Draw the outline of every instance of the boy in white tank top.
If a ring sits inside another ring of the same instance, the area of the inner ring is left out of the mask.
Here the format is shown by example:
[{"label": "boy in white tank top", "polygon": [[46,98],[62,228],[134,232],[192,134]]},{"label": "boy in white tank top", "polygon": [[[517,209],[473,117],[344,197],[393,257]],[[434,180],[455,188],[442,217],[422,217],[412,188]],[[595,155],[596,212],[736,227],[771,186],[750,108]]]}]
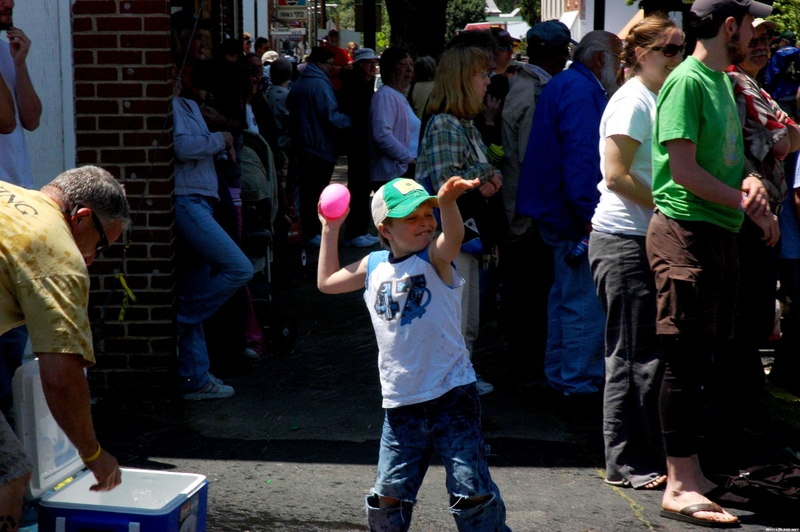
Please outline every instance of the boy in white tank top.
[{"label": "boy in white tank top", "polygon": [[[414,180],[398,178],[381,187],[372,200],[372,215],[383,244],[391,250],[371,253],[360,260],[340,269],[337,246],[339,231],[347,215],[331,220],[320,213],[322,232],[317,283],[323,293],[345,293],[366,287],[364,295],[376,334],[379,350],[379,367],[385,415],[376,484],[366,499],[367,520],[372,531],[408,531],[415,499],[434,450],[440,454],[446,470],[451,512],[460,531],[481,532],[506,532],[505,507],[498,488],[491,479],[485,457],[476,379],[460,329],[460,299],[463,280],[451,263],[458,254],[465,231],[455,198],[480,183],[452,176],[441,188],[437,197],[431,196]],[[433,209],[439,206],[443,231],[435,237],[437,223]]]}]

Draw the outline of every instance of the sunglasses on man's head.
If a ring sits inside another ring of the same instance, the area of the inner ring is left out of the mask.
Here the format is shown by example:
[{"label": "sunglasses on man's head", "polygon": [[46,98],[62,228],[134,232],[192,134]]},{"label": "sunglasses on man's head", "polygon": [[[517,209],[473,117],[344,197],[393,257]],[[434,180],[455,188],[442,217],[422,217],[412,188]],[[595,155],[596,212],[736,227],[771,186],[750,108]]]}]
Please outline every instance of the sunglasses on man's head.
[{"label": "sunglasses on man's head", "polygon": [[751,48],[755,47],[759,43],[766,45],[768,45],[770,42],[769,36],[765,34],[760,37],[752,39],[751,40],[749,44]]},{"label": "sunglasses on man's head", "polygon": [[672,44],[668,44],[664,46],[654,47],[653,46],[652,50],[657,51],[661,51],[665,57],[674,57],[679,53],[683,54],[686,47],[685,43],[684,43],[680,45]]},{"label": "sunglasses on man's head", "polygon": [[[109,243],[101,222],[94,212],[90,207],[91,216],[97,231],[100,238],[96,246],[95,253],[98,255],[110,247]],[[82,208],[87,208],[83,205],[79,204],[73,208],[69,216],[75,216],[78,210]]]}]

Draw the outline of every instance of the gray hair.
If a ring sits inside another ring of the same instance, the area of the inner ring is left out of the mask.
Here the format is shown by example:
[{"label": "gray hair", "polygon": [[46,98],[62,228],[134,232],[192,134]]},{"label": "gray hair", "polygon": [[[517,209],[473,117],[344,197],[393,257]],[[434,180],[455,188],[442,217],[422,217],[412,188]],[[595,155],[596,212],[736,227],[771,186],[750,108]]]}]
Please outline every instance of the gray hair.
[{"label": "gray hair", "polygon": [[57,190],[62,201],[70,208],[80,204],[90,208],[102,222],[119,221],[126,229],[130,223],[130,210],[123,186],[107,171],[99,167],[90,165],[71,169],[59,175],[46,186]]},{"label": "gray hair", "polygon": [[611,52],[613,39],[617,37],[609,32],[601,30],[596,30],[590,32],[583,37],[573,54],[573,60],[578,61],[584,64],[588,64],[592,62],[593,57],[596,52]]}]

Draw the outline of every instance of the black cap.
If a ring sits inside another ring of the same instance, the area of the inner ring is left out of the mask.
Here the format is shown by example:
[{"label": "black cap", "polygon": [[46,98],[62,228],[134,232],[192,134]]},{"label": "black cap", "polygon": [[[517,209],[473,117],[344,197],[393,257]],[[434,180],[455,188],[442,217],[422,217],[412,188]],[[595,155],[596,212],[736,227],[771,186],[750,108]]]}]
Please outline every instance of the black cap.
[{"label": "black cap", "polygon": [[732,7],[738,8],[742,11],[748,13],[756,18],[764,18],[771,14],[772,10],[772,6],[750,0],[695,0],[691,8],[691,12],[702,18],[724,9]]}]

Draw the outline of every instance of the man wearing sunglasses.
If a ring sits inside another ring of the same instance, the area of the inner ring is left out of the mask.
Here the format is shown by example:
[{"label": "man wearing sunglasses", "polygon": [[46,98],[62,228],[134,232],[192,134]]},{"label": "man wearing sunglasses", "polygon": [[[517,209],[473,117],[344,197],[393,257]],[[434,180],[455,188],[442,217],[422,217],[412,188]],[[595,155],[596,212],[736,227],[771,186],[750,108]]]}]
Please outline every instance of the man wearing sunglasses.
[{"label": "man wearing sunglasses", "polygon": [[[720,403],[724,405],[732,422],[750,427],[757,418],[764,386],[764,375],[759,349],[770,337],[774,329],[775,302],[777,289],[779,246],[771,247],[762,238],[764,233],[749,217],[745,219],[737,238],[740,282],[737,300],[733,339],[725,349],[728,354],[717,369],[727,387]],[[728,68],[727,72],[732,84],[742,126],[746,174],[757,176],[768,191],[770,211],[781,215],[782,203],[787,193],[783,161],[787,155],[800,149],[800,131],[795,123],[757,83],[756,77],[769,61],[769,40],[767,28],[776,29],[775,23],[760,18],[753,21],[754,33],[744,58]]]},{"label": "man wearing sunglasses", "polygon": [[[94,491],[111,490],[121,482],[117,460],[100,446],[94,431],[91,417],[89,388],[83,369],[95,363],[90,325],[87,311],[89,295],[89,275],[87,269],[97,255],[118,239],[130,222],[130,213],[123,187],[107,172],[97,167],[87,166],[68,171],[60,175],[39,192],[0,182],[0,334],[23,323],[27,324],[34,352],[38,358],[43,391],[52,415],[95,476],[98,483],[90,488]],[[31,463],[4,417],[0,415],[0,530],[16,530],[19,524],[23,493],[30,478]]]},{"label": "man wearing sunglasses", "polygon": [[723,70],[745,59],[753,34],[753,18],[770,15],[772,7],[750,0],[695,0],[689,15],[690,31],[697,39],[696,49],[668,77],[659,94],[653,133],[653,198],[656,209],[649,226],[646,243],[649,262],[654,272],[657,295],[656,331],[662,342],[665,369],[659,399],[659,406],[668,477],[662,501],[661,517],[715,528],[736,526],[739,519],[711,501],[716,485],[702,474],[698,458],[700,423],[703,400],[701,392],[712,376],[711,363],[729,355],[721,348],[732,337],[736,297],[739,283],[737,237],[746,215],[756,225],[766,246],[774,246],[780,236],[775,215],[770,211],[767,192],[758,176],[747,175],[741,127],[730,81]]}]

